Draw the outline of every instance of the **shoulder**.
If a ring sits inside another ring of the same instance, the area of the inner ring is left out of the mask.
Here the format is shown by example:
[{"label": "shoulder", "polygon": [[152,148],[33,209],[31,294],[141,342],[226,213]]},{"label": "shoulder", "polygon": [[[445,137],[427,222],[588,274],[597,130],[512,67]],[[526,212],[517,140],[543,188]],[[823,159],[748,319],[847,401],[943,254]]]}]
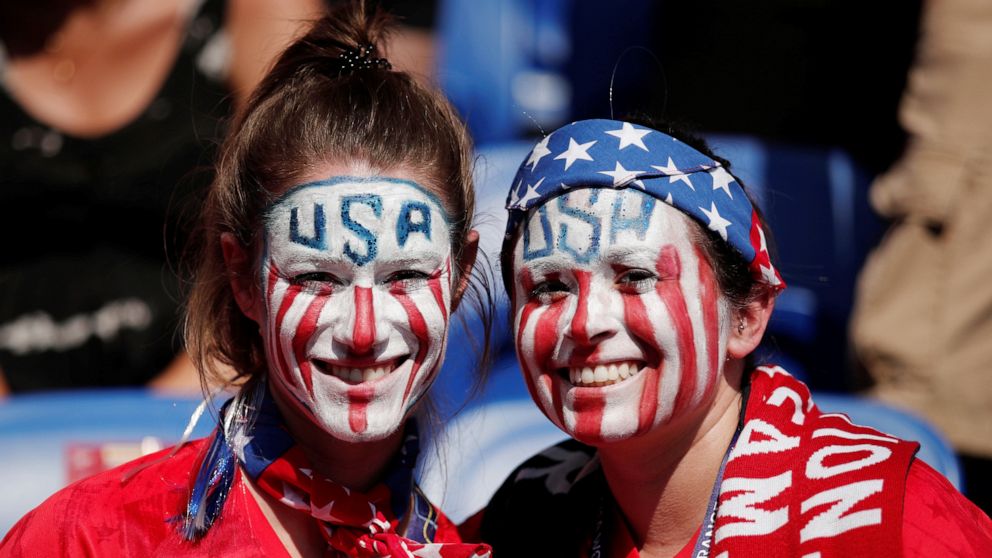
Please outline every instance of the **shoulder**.
[{"label": "shoulder", "polygon": [[905,557],[938,557],[942,556],[971,557],[984,556],[992,546],[992,520],[961,494],[941,475],[924,462],[917,460],[910,467],[906,482],[903,519],[903,543]]},{"label": "shoulder", "polygon": [[140,555],[144,544],[173,532],[172,523],[178,517],[184,497],[188,492],[189,480],[203,440],[188,443],[170,457],[171,448],[146,456],[77,482],[59,491],[26,515],[12,528],[0,545],[0,553],[6,556],[32,556],[41,548],[50,549],[53,554],[64,556],[95,556]]},{"label": "shoulder", "polygon": [[[530,458],[512,473],[493,497],[483,513],[480,532],[482,539],[493,546],[494,553],[516,556],[535,555],[552,555],[563,552],[564,544],[579,544],[584,534],[589,532],[598,506],[602,477],[594,449],[573,440],[567,440],[548,448]],[[551,545],[545,550],[540,546],[545,540]]]}]

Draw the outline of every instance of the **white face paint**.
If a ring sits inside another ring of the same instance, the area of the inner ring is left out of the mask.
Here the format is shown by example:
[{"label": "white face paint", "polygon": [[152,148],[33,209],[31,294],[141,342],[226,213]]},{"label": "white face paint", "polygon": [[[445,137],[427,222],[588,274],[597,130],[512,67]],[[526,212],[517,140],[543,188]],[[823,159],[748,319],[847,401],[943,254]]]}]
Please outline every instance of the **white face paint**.
[{"label": "white face paint", "polygon": [[638,436],[696,407],[713,395],[727,348],[729,308],[708,262],[692,240],[689,218],[661,201],[633,189],[578,189],[553,199],[531,212],[514,247],[515,307],[514,330],[518,354],[531,395],[550,420],[575,438],[590,444]]},{"label": "white face paint", "polygon": [[451,303],[450,233],[445,213],[436,197],[413,182],[388,178],[339,177],[290,189],[266,213],[266,250],[261,268],[265,312],[262,327],[272,389],[283,394],[325,431],[344,441],[369,441],[381,439],[396,431],[434,379],[443,358]]}]

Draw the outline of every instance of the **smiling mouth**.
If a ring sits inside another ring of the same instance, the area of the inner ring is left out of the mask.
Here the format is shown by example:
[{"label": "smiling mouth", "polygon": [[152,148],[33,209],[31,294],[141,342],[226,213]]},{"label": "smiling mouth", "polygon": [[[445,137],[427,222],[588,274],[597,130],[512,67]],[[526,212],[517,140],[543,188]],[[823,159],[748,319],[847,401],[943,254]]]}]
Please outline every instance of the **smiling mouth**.
[{"label": "smiling mouth", "polygon": [[646,364],[642,361],[622,361],[588,366],[568,367],[567,371],[569,380],[575,387],[604,387],[622,382],[634,376],[642,370]]},{"label": "smiling mouth", "polygon": [[387,376],[398,367],[406,359],[396,359],[392,361],[383,363],[376,363],[366,366],[348,366],[338,363],[333,363],[322,361],[314,361],[318,368],[323,372],[339,379],[346,383],[354,385],[369,382],[374,382]]}]

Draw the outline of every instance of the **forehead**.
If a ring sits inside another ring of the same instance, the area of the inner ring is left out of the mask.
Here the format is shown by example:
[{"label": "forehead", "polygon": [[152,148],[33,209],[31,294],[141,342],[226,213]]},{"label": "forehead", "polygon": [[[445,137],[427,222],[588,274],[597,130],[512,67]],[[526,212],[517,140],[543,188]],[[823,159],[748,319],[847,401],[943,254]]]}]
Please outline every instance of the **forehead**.
[{"label": "forehead", "polygon": [[344,176],[300,185],[290,188],[266,209],[264,220],[268,246],[274,252],[315,252],[328,257],[346,259],[361,266],[390,250],[413,251],[420,249],[442,249],[450,241],[449,219],[438,198],[432,193],[411,180],[381,177],[354,177]]},{"label": "forehead", "polygon": [[691,241],[690,221],[683,213],[659,199],[633,188],[621,189],[584,188],[576,189],[549,200],[529,212],[523,223],[521,233],[515,246],[515,257],[525,265],[549,259],[557,260],[562,259],[581,264],[591,263],[603,259],[622,259],[625,255],[637,253],[656,253],[666,244],[688,245]]}]

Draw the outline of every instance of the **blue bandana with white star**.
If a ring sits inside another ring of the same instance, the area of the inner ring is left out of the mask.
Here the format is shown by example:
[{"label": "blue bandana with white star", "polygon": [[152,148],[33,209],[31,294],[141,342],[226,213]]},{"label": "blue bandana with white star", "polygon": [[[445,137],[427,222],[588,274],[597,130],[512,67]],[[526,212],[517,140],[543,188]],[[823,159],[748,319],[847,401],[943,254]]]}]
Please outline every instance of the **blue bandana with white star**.
[{"label": "blue bandana with white star", "polygon": [[574,188],[636,188],[673,206],[716,233],[739,252],[748,264],[755,279],[781,291],[786,285],[771,262],[759,218],[750,200],[736,179],[717,162],[677,139],[656,130],[615,120],[593,119],[574,122],[551,133],[535,146],[518,170],[506,202],[509,214],[504,249],[529,210]]}]

